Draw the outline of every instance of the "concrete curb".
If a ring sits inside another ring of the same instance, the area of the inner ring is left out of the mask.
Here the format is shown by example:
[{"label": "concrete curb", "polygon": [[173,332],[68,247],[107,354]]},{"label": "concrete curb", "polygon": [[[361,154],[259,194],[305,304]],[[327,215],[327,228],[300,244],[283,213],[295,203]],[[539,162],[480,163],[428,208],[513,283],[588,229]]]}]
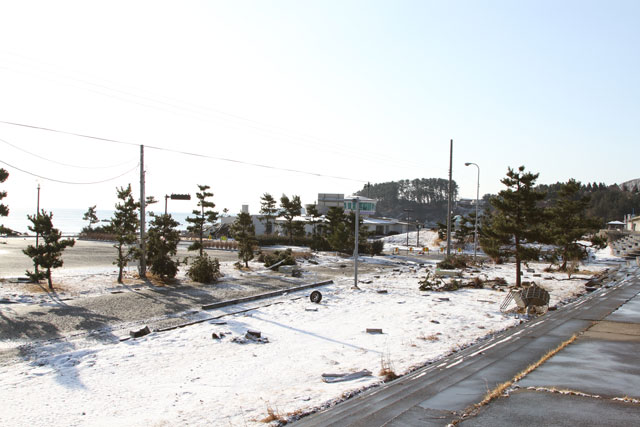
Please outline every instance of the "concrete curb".
[{"label": "concrete curb", "polygon": [[330,284],[332,284],[334,280],[326,280],[328,281],[319,282],[311,284],[295,287],[253,296],[231,300],[224,301],[217,303],[210,304],[202,306],[202,310],[210,310],[227,306],[242,303],[254,301],[271,297],[278,296],[288,293]]},{"label": "concrete curb", "polygon": [[[288,293],[315,287],[327,285],[333,283],[333,279],[327,281],[319,282],[294,288],[290,288],[286,289],[248,297],[224,301],[217,303],[202,306],[202,310],[210,310],[236,304],[244,303],[281,295]],[[164,328],[154,329],[153,332],[165,332],[186,327],[205,322],[215,320],[228,315],[241,313],[254,310],[257,308],[252,306],[252,308],[244,309],[237,312],[224,314],[217,316],[200,319]],[[126,341],[130,339],[130,337],[120,338],[120,341]]]}]

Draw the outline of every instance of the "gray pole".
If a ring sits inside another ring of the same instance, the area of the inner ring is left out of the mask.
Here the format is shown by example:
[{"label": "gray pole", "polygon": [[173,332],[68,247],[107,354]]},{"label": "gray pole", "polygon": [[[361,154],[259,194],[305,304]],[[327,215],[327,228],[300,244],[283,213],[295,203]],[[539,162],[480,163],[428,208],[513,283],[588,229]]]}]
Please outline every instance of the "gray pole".
[{"label": "gray pole", "polygon": [[477,186],[476,209],[476,214],[474,223],[474,261],[476,260],[477,256],[478,229],[478,225],[479,217],[478,219],[479,196],[479,186],[480,168],[476,163],[468,162],[464,165],[466,166],[473,165],[477,167]]},{"label": "gray pole", "polygon": [[359,235],[359,199],[357,198],[352,199],[356,205],[355,222],[355,235],[354,258],[354,288],[359,290],[358,283],[358,257]]},{"label": "gray pole", "polygon": [[[39,208],[40,202],[40,185],[38,182],[37,191],[37,205],[36,217],[37,219],[40,214],[40,206]],[[36,232],[36,248],[40,247],[39,246],[39,232]],[[38,275],[38,264],[34,262],[34,268],[36,276]]]},{"label": "gray pole", "polygon": [[412,209],[404,209],[404,210],[407,214],[407,219],[406,217],[407,225],[407,231],[406,244],[407,248],[406,250],[408,255],[409,247],[409,212],[412,212]]},{"label": "gray pole", "polygon": [[140,247],[141,255],[140,253],[139,274],[141,278],[146,278],[146,251],[145,232],[146,226],[145,222],[146,218],[146,208],[145,185],[144,158],[144,147],[142,144],[140,147]]},{"label": "gray pole", "polygon": [[450,256],[451,242],[451,214],[452,192],[452,159],[453,141],[451,138],[450,145],[450,158],[449,179],[448,194],[447,217],[447,256]]}]

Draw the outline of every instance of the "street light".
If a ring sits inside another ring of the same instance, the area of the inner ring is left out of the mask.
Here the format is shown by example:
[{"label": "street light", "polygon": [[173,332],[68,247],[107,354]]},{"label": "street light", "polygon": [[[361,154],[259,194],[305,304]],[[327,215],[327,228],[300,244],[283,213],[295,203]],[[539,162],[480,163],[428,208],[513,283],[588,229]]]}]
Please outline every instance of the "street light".
[{"label": "street light", "polygon": [[479,184],[480,170],[479,166],[475,163],[469,162],[465,162],[465,166],[473,165],[477,167],[477,188],[476,205],[476,209],[474,233],[474,262],[477,257],[477,251],[478,231],[478,223],[479,219],[478,216],[479,194]]},{"label": "street light", "polygon": [[191,198],[190,194],[173,194],[169,195],[165,195],[165,215],[167,215],[167,203],[168,199],[175,200],[191,200]]},{"label": "street light", "polygon": [[409,213],[413,211],[413,209],[403,209],[407,214],[407,235],[406,239],[407,253],[408,255],[409,247]]},{"label": "street light", "polygon": [[353,252],[354,260],[354,289],[360,289],[358,286],[358,272],[359,238],[359,215],[360,211],[359,196],[356,196],[349,200],[351,200],[354,206],[355,212],[355,237],[354,254]]}]

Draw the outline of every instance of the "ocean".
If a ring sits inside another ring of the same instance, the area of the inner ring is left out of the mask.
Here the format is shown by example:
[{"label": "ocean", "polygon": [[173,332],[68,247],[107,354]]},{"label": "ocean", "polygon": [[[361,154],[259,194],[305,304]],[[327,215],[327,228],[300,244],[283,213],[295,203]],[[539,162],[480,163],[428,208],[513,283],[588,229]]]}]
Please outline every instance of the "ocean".
[{"label": "ocean", "polygon": [[[50,210],[53,214],[52,220],[54,227],[59,229],[65,235],[74,235],[79,233],[84,227],[88,226],[88,222],[82,219],[87,209],[61,209],[45,209],[48,213]],[[26,216],[35,214],[35,210],[32,212],[25,209],[13,208],[9,205],[10,212],[8,217],[0,217],[0,224],[13,230],[22,233],[33,234],[27,229],[31,223]],[[175,220],[180,223],[179,230],[185,230],[187,225],[185,218],[193,214],[189,213],[183,213],[169,212]],[[98,218],[102,221],[107,222],[113,216],[114,210],[97,210],[96,213]],[[148,210],[147,215],[147,223],[151,220]],[[165,211],[153,211],[162,215]]]}]

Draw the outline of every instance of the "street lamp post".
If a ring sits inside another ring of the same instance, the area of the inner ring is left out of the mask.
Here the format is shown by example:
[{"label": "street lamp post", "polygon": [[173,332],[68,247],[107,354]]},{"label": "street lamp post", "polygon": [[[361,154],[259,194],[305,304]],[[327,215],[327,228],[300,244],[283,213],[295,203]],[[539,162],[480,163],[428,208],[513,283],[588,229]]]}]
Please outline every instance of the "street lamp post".
[{"label": "street lamp post", "polygon": [[[38,181],[37,190],[37,204],[36,219],[39,218],[40,212],[40,184]],[[39,231],[37,231],[36,234],[36,248],[40,247],[39,246]],[[36,276],[38,275],[38,264],[34,262],[34,268]]]},{"label": "street lamp post", "polygon": [[477,185],[476,208],[476,212],[474,224],[475,225],[474,230],[474,261],[476,260],[477,256],[478,229],[478,223],[479,219],[478,217],[479,195],[479,184],[480,170],[479,166],[475,163],[469,162],[465,162],[465,166],[475,165],[477,169]]},{"label": "street lamp post", "polygon": [[407,236],[406,238],[407,254],[409,250],[409,213],[413,211],[412,209],[403,209],[407,214]]},{"label": "street lamp post", "polygon": [[359,289],[358,284],[358,268],[359,236],[359,213],[360,209],[359,204],[359,197],[354,197],[352,200],[355,206],[355,234],[354,257],[354,289]]}]

